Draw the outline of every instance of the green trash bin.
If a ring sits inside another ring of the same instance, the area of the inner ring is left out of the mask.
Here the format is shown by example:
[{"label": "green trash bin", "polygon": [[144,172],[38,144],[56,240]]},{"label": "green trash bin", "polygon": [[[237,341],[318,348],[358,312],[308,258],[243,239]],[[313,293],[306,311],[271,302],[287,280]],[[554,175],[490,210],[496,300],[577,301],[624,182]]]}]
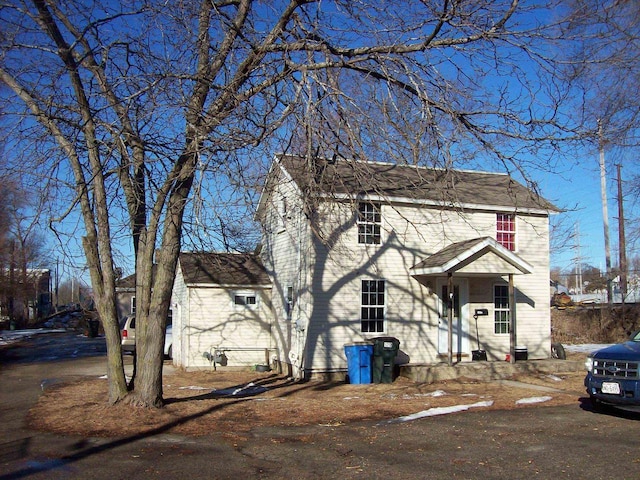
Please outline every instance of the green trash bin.
[{"label": "green trash bin", "polygon": [[391,337],[379,337],[373,339],[373,358],[372,379],[373,383],[392,383],[394,379],[394,373],[395,359],[398,353],[400,342],[397,338]]}]

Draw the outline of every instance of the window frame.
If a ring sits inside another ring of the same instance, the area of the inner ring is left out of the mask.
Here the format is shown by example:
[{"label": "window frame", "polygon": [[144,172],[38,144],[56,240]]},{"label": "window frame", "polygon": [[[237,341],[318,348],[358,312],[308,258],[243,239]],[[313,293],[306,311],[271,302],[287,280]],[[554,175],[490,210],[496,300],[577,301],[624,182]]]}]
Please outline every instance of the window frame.
[{"label": "window frame", "polygon": [[356,241],[360,245],[380,245],[382,242],[382,205],[380,202],[368,201],[359,201],[357,207],[357,220],[356,218],[358,240]]},{"label": "window frame", "polygon": [[517,217],[515,213],[498,212],[496,215],[496,241],[509,250],[513,252],[517,252]]},{"label": "window frame", "polygon": [[[253,309],[257,308],[259,301],[259,297],[256,290],[237,290],[232,292],[231,298],[232,306],[237,309],[245,309],[243,308]],[[244,299],[242,303],[237,303],[239,298]],[[253,302],[246,300],[252,298]]]},{"label": "window frame", "polygon": [[285,289],[284,303],[287,320],[291,321],[293,316],[294,298],[294,290],[292,285],[287,285]]},{"label": "window frame", "polygon": [[[494,335],[509,335],[511,326],[510,316],[511,314],[509,292],[509,286],[501,283],[493,285]],[[500,293],[498,293],[498,289],[500,289]]]},{"label": "window frame", "polygon": [[[362,279],[360,285],[360,332],[366,334],[370,333],[377,334],[386,332],[386,311],[387,289],[386,280],[382,279]],[[373,285],[374,289],[370,289]]]}]

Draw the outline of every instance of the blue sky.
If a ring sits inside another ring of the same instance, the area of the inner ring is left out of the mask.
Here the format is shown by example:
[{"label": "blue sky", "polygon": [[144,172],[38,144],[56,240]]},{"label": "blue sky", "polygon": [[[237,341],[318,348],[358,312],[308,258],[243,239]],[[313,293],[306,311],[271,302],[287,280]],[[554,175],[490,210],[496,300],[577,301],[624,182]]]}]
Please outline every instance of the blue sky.
[{"label": "blue sky", "polygon": [[[561,247],[553,249],[550,264],[569,271],[575,264],[579,252],[582,262],[605,270],[604,234],[599,155],[598,151],[589,151],[581,158],[576,159],[576,163],[555,174],[540,175],[538,179],[544,197],[567,211],[553,216],[552,223],[560,223],[564,229],[575,235],[563,242],[558,240],[565,236],[557,237],[554,245]],[[631,231],[635,223],[632,219],[637,216],[637,206],[630,194],[627,182],[635,175],[640,174],[640,165],[632,158],[632,152],[609,152],[605,151],[605,158],[607,185],[607,202],[609,222],[609,234],[612,266],[618,265],[618,221],[617,176],[616,163],[621,164],[624,201],[624,212],[626,220],[627,252],[628,259],[640,254],[631,242]],[[575,234],[579,231],[579,243]]]}]

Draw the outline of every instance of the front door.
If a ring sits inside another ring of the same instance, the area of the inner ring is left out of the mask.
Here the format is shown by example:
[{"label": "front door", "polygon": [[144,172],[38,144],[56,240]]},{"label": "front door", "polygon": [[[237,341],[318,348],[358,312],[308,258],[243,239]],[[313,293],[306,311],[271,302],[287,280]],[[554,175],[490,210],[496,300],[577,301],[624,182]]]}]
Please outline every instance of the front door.
[{"label": "front door", "polygon": [[450,299],[450,295],[447,278],[438,280],[437,285],[439,300],[439,314],[438,349],[439,355],[448,355],[448,332],[449,310],[451,307],[453,316],[452,329],[452,351],[454,357],[459,359],[470,354],[469,339],[468,296],[468,283],[466,279],[459,279],[457,278],[453,280],[453,295]]}]

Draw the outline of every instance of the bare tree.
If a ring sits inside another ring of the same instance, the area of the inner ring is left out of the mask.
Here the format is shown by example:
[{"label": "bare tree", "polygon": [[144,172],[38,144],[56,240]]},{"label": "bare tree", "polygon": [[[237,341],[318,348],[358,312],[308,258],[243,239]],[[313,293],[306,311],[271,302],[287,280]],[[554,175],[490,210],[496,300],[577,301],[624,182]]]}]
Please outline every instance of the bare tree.
[{"label": "bare tree", "polygon": [[[466,2],[444,0],[408,1],[400,8],[390,2],[208,0],[172,3],[143,0],[121,3],[86,0],[9,0],[0,7],[1,55],[0,79],[14,94],[3,107],[20,139],[41,163],[29,167],[32,173],[41,174],[49,197],[61,199],[66,186],[74,191],[63,213],[78,211],[84,228],[83,245],[97,306],[107,338],[109,398],[112,403],[126,398],[134,405],[162,406],[162,336],[184,229],[216,234],[216,241],[226,244],[240,231],[231,231],[229,218],[246,203],[250,204],[266,162],[276,149],[284,150],[302,124],[304,153],[387,159],[446,166],[475,166],[486,163],[528,179],[527,167],[547,168],[545,159],[564,141],[580,136],[580,122],[566,115],[567,87],[557,81],[553,51],[562,20],[551,15],[553,7],[521,6],[518,0]],[[125,226],[135,254],[137,335],[137,376],[133,390],[128,392],[123,370],[116,314],[114,256]]]},{"label": "bare tree", "polygon": [[34,286],[39,273],[34,270],[48,266],[42,231],[38,222],[40,211],[36,196],[30,195],[30,191],[15,176],[1,175],[0,182],[2,193],[0,200],[0,309],[6,312],[12,322],[19,326],[26,326],[29,320],[29,304],[38,303],[38,289]]}]

